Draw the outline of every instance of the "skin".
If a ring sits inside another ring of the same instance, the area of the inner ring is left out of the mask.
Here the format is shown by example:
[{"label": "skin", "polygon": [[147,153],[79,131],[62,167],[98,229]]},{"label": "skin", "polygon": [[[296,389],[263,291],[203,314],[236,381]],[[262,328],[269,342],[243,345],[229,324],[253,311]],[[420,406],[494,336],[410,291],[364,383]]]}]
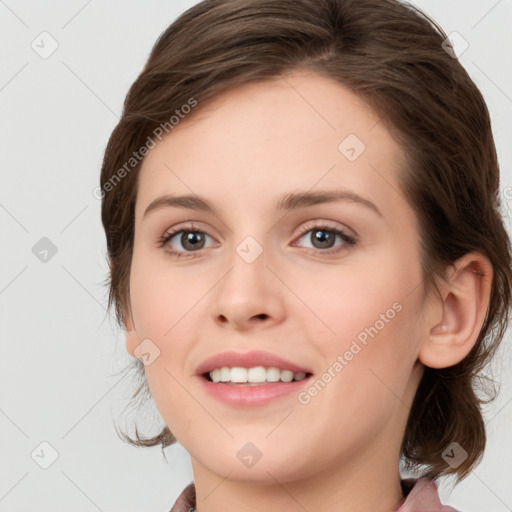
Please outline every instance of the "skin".
[{"label": "skin", "polygon": [[[149,153],[142,166],[135,212],[135,237],[130,279],[130,317],[125,319],[127,351],[134,357],[140,342],[148,337],[161,353],[145,369],[151,391],[161,416],[191,457],[199,511],[392,511],[403,502],[399,470],[400,446],[411,404],[425,365],[441,368],[462,361],[476,341],[488,305],[492,268],[484,257],[474,252],[457,261],[437,296],[424,298],[419,257],[419,236],[416,215],[397,185],[403,163],[402,150],[377,117],[361,100],[334,80],[306,71],[298,71],[274,81],[244,85],[198,107]],[[267,350],[312,370],[313,378],[320,378],[360,333],[379,319],[397,302],[402,308],[308,404],[301,404],[294,394],[260,407],[230,407],[208,396],[194,372],[203,359],[226,350]],[[382,216],[361,203],[346,201],[319,204],[288,212],[275,212],[272,205],[286,193],[337,188],[353,191],[376,205]],[[149,203],[163,194],[190,194],[204,197],[218,209],[218,214],[167,206],[142,217]],[[166,246],[184,254],[174,258],[157,243],[171,228],[201,231],[206,240],[199,250],[184,246],[180,233]],[[347,245],[339,236],[325,249],[311,238],[315,231],[300,232],[300,227],[318,228],[323,222],[357,238],[357,245]],[[337,147],[351,133],[365,143],[366,149],[352,162]],[[250,235],[264,251],[250,264],[237,254],[237,246]],[[250,468],[242,464],[236,453],[249,441],[261,452],[261,459]]]}]

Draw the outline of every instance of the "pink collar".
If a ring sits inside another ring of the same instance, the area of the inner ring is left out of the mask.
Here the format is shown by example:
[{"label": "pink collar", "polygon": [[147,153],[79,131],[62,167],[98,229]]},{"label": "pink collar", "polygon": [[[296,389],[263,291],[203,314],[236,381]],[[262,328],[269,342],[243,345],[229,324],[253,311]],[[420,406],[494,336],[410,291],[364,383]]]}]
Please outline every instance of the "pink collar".
[{"label": "pink collar", "polygon": [[[442,504],[439,498],[437,485],[435,481],[427,479],[425,476],[418,478],[409,478],[401,480],[402,489],[406,498],[402,505],[393,512],[458,512],[457,510],[449,506]],[[195,509],[196,503],[195,484],[192,482],[184,489],[176,501],[170,512],[188,512]]]}]

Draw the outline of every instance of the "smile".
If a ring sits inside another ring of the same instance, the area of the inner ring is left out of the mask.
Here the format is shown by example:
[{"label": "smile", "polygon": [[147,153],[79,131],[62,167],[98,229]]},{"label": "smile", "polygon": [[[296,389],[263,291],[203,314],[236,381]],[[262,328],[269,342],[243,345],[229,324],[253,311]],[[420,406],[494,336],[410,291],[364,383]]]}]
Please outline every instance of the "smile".
[{"label": "smile", "polygon": [[229,367],[215,368],[204,376],[213,383],[240,384],[246,384],[255,385],[268,383],[300,381],[306,378],[307,372],[294,372],[290,370],[282,370],[276,367],[255,366],[250,368],[238,367]]},{"label": "smile", "polygon": [[290,361],[276,354],[258,350],[253,350],[248,352],[228,351],[219,353],[203,361],[196,369],[196,375],[208,396],[229,406],[244,408],[265,405],[280,398],[296,396],[309,382],[312,375],[311,370],[297,362]]}]

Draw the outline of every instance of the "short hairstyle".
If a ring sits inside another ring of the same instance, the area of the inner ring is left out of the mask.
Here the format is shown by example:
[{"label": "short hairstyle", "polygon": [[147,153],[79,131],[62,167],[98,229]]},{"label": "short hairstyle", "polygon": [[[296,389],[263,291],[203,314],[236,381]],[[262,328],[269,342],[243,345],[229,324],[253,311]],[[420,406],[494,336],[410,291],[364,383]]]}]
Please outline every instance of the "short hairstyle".
[{"label": "short hairstyle", "polygon": [[[164,131],[171,134],[173,117],[183,106],[198,102],[192,115],[209,100],[246,83],[273,80],[295,70],[310,70],[337,81],[368,104],[400,145],[407,165],[399,177],[401,190],[419,219],[421,264],[425,297],[439,290],[439,283],[447,277],[447,268],[466,253],[477,250],[488,258],[493,268],[490,303],[475,346],[461,362],[447,368],[426,368],[411,407],[400,453],[407,469],[422,469],[430,479],[454,473],[460,482],[480,463],[486,444],[486,432],[481,405],[490,402],[477,395],[478,384],[495,383],[481,369],[491,360],[506,331],[511,304],[512,271],[510,241],[502,219],[497,156],[488,111],[483,96],[449,47],[443,28],[413,5],[395,0],[203,0],[182,13],[158,38],[141,73],[129,89],[120,120],[110,136],[101,169],[102,221],[106,233],[109,269],[109,311],[114,303],[119,327],[130,312],[129,280],[134,239],[134,219],[138,175],[143,160],[137,155]],[[123,436],[126,441],[137,446],[171,445],[176,440],[167,426],[155,437]],[[469,456],[454,469],[440,455],[454,440],[465,449]],[[149,395],[142,364],[137,358],[134,362],[142,382],[133,398],[145,391]]]}]

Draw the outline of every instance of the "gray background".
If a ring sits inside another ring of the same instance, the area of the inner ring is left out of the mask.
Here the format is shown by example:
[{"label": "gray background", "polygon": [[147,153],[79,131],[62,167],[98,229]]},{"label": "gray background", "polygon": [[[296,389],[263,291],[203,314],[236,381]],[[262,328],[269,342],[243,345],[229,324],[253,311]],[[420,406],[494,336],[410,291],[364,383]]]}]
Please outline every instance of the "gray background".
[{"label": "gray background", "polygon": [[[35,2],[0,1],[0,70],[1,160],[0,213],[2,240],[0,267],[0,314],[2,330],[0,366],[0,511],[78,512],[111,511],[168,511],[183,487],[193,479],[189,458],[181,445],[166,448],[167,463],[158,448],[138,449],[123,443],[117,436],[113,424],[129,426],[131,416],[125,411],[133,386],[130,377],[116,374],[130,359],[125,352],[123,334],[106,314],[107,288],[102,284],[108,271],[105,239],[100,220],[100,201],[93,196],[93,189],[98,186],[101,161],[106,142],[119,117],[126,92],[141,69],[157,36],[183,11],[197,1],[162,1],[131,2],[88,0]],[[512,53],[512,0],[424,0],[414,2],[439,22],[448,35],[456,30],[470,45],[459,58],[485,96],[491,115],[501,167],[506,214],[512,210],[512,126],[512,73],[510,64]],[[502,388],[496,403],[485,410],[490,437],[483,461],[473,474],[453,489],[453,480],[445,480],[439,489],[442,501],[466,512],[512,511],[512,441],[512,361],[509,335],[492,369]],[[154,425],[161,421],[155,408],[150,406],[145,415]],[[46,470],[40,466],[52,462],[52,449],[40,443],[49,443],[59,456]],[[54,44],[59,47],[47,57]]]}]

